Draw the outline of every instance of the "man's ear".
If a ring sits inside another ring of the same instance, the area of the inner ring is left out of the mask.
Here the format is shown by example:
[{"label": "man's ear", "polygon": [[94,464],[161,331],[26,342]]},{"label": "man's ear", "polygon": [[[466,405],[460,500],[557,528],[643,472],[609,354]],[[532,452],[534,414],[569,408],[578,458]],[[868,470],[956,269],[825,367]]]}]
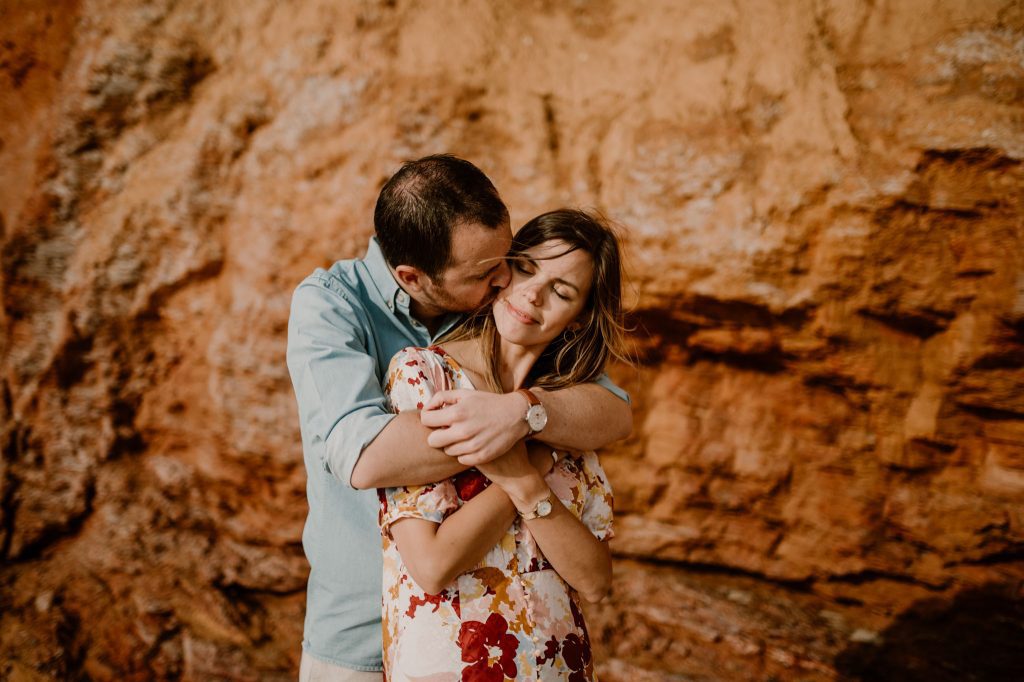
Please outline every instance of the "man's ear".
[{"label": "man's ear", "polygon": [[417,294],[422,292],[428,278],[422,271],[413,266],[403,265],[399,265],[394,269],[395,276],[402,288],[411,294]]}]

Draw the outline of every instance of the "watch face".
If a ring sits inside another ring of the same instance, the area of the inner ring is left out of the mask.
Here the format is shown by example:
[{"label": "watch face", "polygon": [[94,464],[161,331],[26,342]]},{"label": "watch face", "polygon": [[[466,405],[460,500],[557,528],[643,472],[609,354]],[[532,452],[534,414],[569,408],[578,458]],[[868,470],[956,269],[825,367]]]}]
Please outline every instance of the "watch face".
[{"label": "watch face", "polygon": [[530,407],[527,416],[528,425],[532,432],[536,433],[542,430],[546,426],[547,420],[547,415],[545,409],[540,405],[535,405]]},{"label": "watch face", "polygon": [[545,517],[551,513],[552,507],[550,500],[546,499],[538,503],[536,510],[536,517]]}]

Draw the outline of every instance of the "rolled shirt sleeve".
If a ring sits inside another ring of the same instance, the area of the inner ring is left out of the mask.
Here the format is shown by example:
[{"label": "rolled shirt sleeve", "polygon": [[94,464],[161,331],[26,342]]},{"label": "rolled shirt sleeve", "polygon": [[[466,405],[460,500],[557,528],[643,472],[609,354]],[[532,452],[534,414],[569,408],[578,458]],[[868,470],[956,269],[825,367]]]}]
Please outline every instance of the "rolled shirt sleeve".
[{"label": "rolled shirt sleeve", "polygon": [[601,386],[629,404],[631,405],[631,399],[627,392],[619,387],[608,377],[606,373],[602,373],[595,381],[595,383]]},{"label": "rolled shirt sleeve", "polygon": [[319,455],[325,470],[346,485],[350,485],[351,474],[361,453],[395,416],[387,411],[375,359],[369,351],[371,342],[367,330],[372,329],[365,311],[346,297],[343,292],[331,287],[329,280],[319,280],[314,276],[302,283],[293,295],[289,324],[287,360],[296,395],[303,438]]}]

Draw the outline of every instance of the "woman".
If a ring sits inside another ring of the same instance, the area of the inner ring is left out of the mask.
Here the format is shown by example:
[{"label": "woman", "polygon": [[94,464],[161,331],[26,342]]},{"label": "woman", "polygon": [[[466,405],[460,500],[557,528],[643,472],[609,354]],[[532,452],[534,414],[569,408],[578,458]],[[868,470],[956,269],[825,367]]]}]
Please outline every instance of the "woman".
[{"label": "woman", "polygon": [[[578,601],[580,595],[596,602],[608,592],[612,575],[607,540],[611,535],[612,495],[595,453],[559,458],[548,450],[519,444],[503,457],[437,484],[380,490],[380,520],[384,542],[384,670],[390,680],[594,679],[590,646]],[[580,210],[558,210],[534,218],[516,234],[510,253],[512,279],[489,309],[473,317],[438,346],[427,349],[405,348],[391,362],[386,390],[394,411],[422,409],[434,392],[461,387],[506,392],[528,387],[556,389],[598,378],[609,356],[622,356],[620,260],[617,239],[608,227]],[[524,395],[524,413],[530,399]]]}]

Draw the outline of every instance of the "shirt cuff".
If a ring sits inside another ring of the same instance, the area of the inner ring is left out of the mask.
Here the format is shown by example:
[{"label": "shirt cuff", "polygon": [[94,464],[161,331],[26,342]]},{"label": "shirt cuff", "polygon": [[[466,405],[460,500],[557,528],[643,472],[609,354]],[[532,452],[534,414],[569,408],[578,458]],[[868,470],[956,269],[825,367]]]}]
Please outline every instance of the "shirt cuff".
[{"label": "shirt cuff", "polygon": [[369,415],[362,415],[357,412],[349,415],[337,423],[331,431],[326,440],[326,467],[331,474],[345,485],[352,487],[351,476],[357,462],[363,451],[397,415],[377,412]]}]

